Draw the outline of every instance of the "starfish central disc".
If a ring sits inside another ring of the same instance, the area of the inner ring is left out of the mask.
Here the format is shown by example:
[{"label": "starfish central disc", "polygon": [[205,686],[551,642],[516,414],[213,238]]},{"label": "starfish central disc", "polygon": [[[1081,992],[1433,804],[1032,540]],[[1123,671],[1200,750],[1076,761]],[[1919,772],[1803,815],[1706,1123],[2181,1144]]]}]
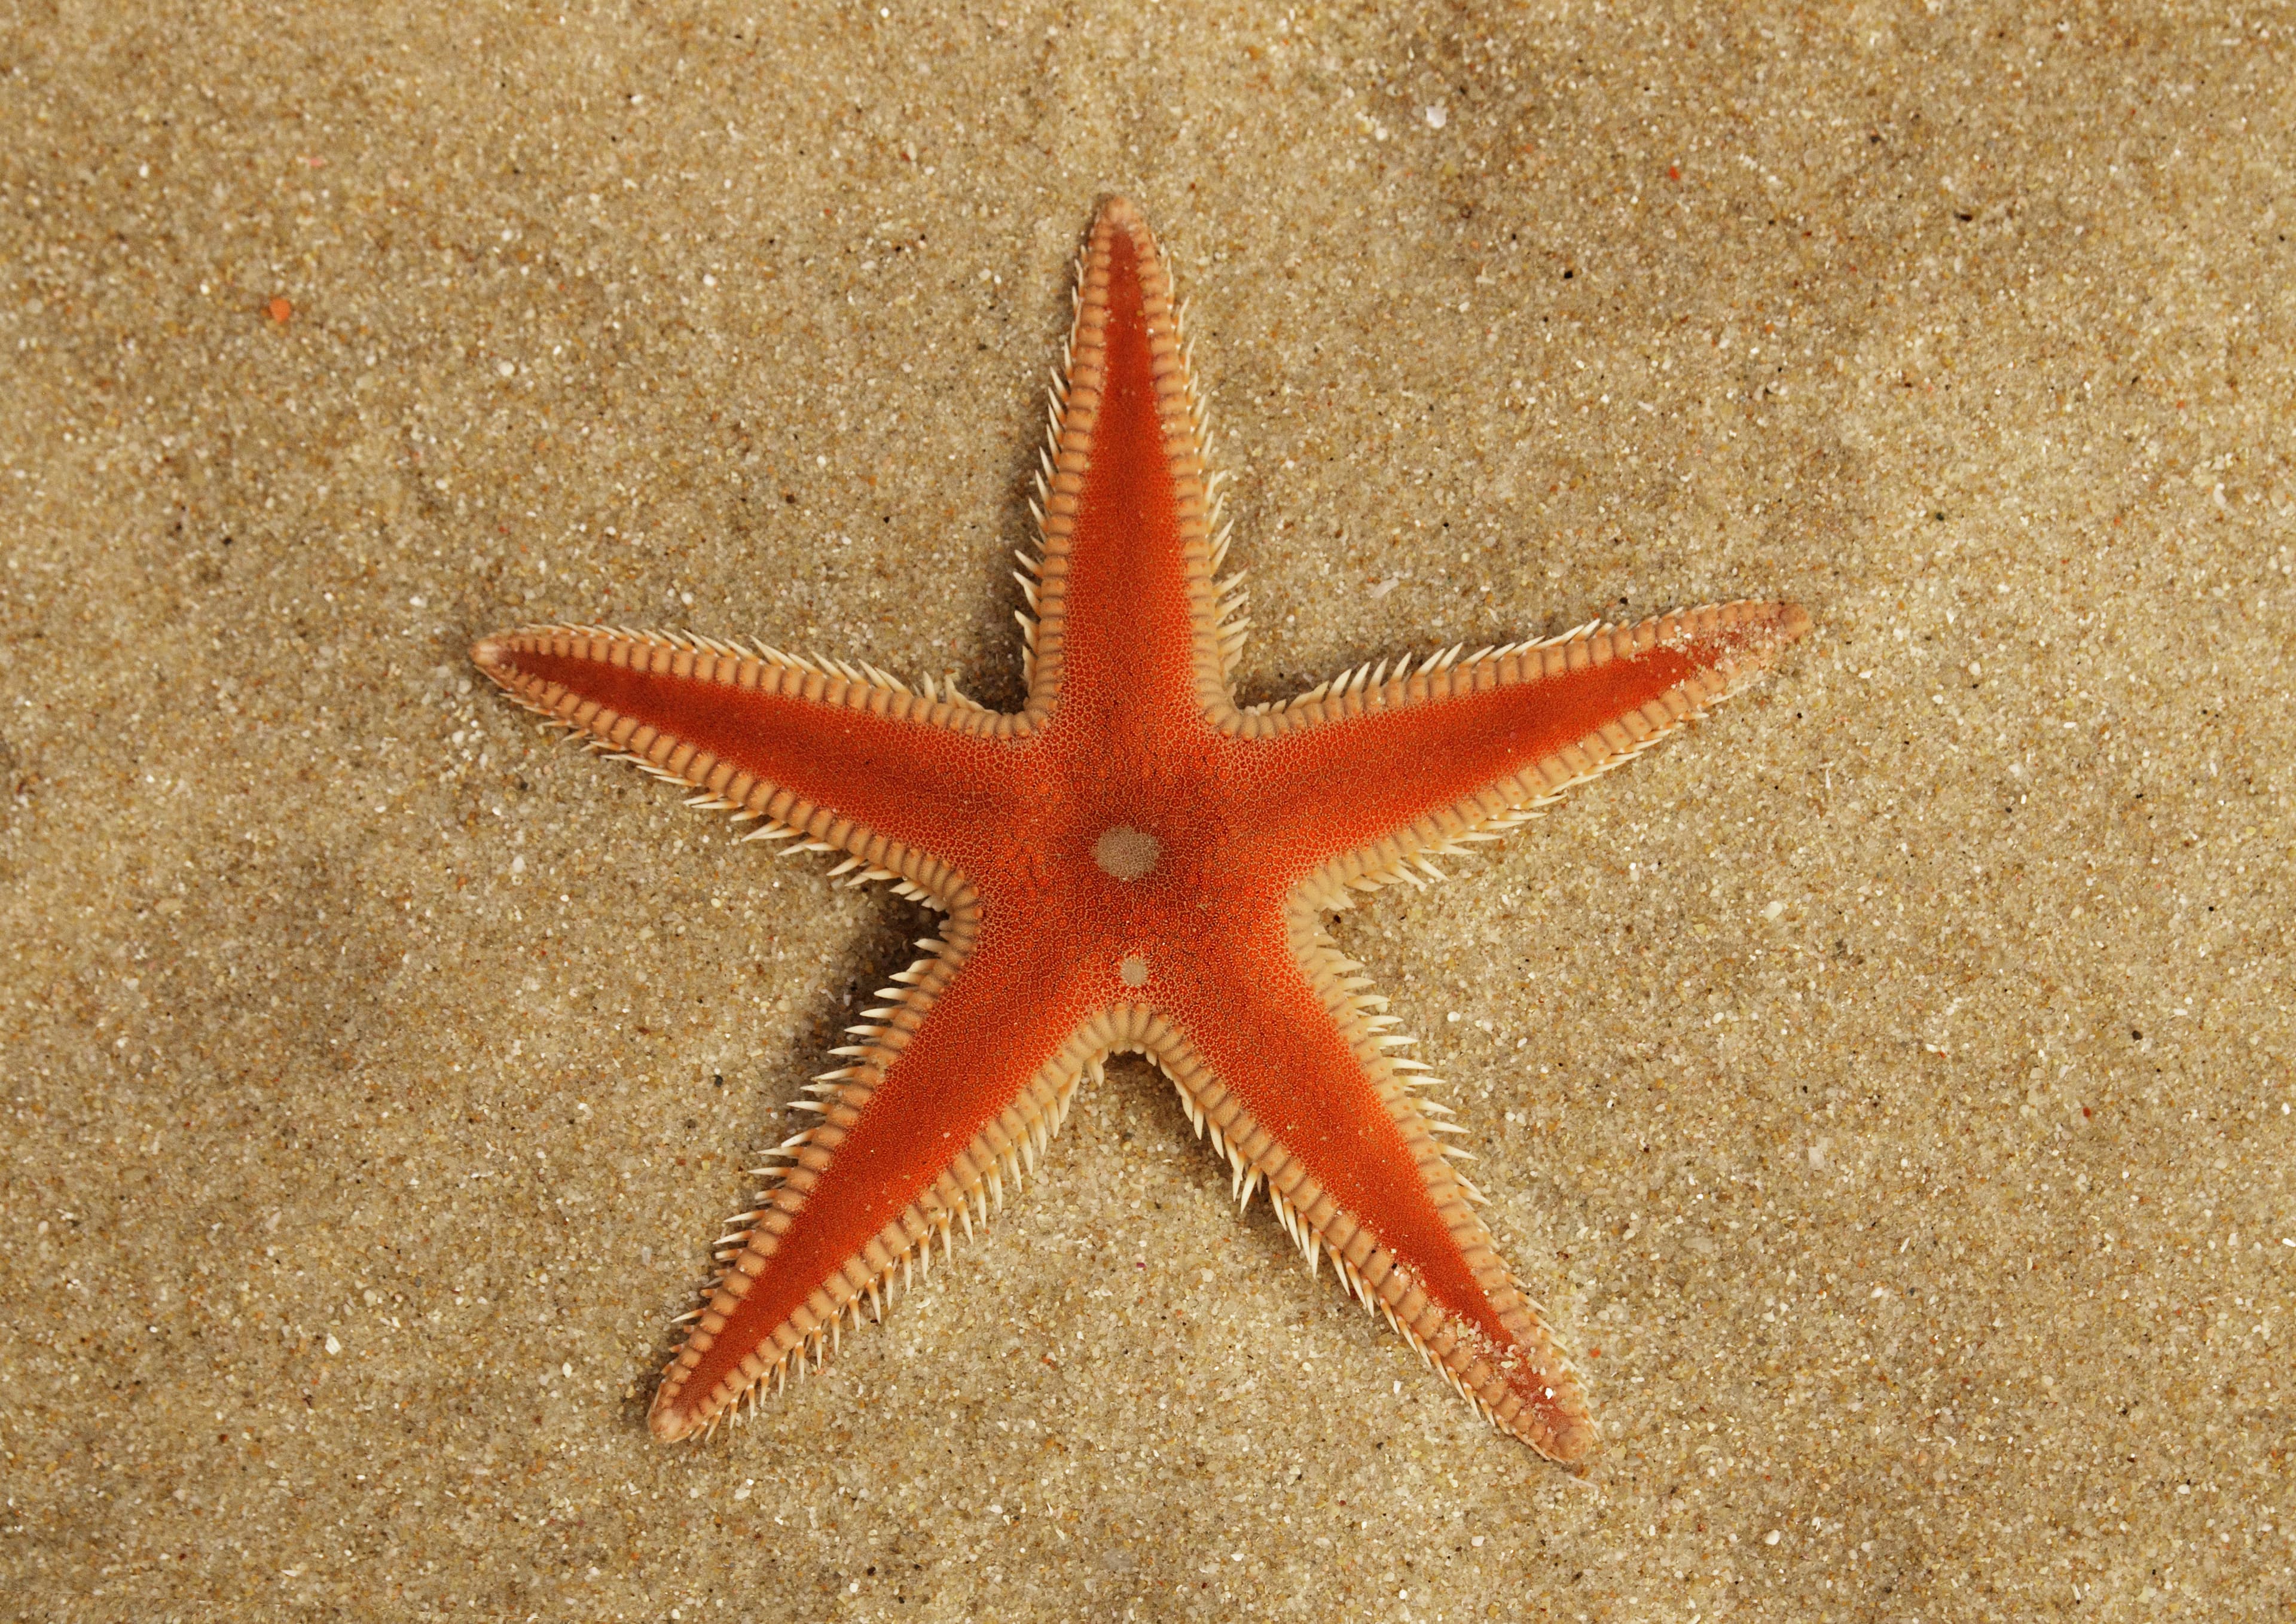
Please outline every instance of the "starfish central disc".
[{"label": "starfish central disc", "polygon": [[1152,870],[1161,853],[1161,844],[1154,836],[1127,825],[1116,825],[1103,832],[1095,842],[1092,852],[1096,865],[1110,876],[1125,881],[1139,880]]}]

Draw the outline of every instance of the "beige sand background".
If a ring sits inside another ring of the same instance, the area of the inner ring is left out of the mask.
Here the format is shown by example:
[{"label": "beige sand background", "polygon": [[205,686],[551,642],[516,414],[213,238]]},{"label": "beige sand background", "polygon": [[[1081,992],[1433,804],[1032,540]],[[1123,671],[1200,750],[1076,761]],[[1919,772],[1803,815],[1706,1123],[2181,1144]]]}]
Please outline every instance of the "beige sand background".
[{"label": "beige sand background", "polygon": [[[1605,5],[447,8],[378,22],[362,7],[12,7],[0,54],[0,628],[1,1119],[0,1612],[20,1618],[1654,1620],[2286,1618],[2296,1603],[2290,979],[2293,16],[2285,8],[1610,7]],[[1257,602],[1243,686],[1267,698],[1358,660],[1738,595],[1795,595],[1822,629],[1767,687],[1424,894],[1387,895],[1347,931],[1454,1090],[1505,1246],[1593,1374],[1606,1448],[1581,1481],[1483,1430],[1397,1341],[1303,1270],[1263,1206],[1242,1221],[1167,1089],[1129,1062],[1084,1102],[1037,1184],[979,1244],[754,1423],[699,1448],[651,1443],[642,1407],[746,1160],[923,918],[759,854],[648,780],[567,750],[472,681],[467,641],[528,617],[684,624],[851,654],[1016,700],[1009,568],[1080,231],[1104,189],[1138,197],[1184,277]]]}]

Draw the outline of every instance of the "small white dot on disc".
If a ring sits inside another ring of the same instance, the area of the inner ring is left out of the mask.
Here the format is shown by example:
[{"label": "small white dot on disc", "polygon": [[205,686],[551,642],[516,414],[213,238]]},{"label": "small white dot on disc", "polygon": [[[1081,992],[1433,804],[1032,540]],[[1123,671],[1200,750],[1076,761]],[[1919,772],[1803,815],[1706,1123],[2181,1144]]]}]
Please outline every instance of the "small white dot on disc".
[{"label": "small white dot on disc", "polygon": [[1125,956],[1119,967],[1121,980],[1128,988],[1137,988],[1145,984],[1150,978],[1150,969],[1147,960],[1142,956],[1136,954]]}]

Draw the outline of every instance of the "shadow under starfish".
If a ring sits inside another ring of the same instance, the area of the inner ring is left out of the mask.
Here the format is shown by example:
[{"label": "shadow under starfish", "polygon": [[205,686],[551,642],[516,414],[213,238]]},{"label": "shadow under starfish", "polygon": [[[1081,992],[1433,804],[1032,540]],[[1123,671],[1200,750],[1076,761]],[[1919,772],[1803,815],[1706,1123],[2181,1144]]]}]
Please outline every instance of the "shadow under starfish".
[{"label": "shadow under starfish", "polygon": [[889,882],[947,918],[813,1089],[819,1121],[780,1147],[752,1209],[738,1215],[651,1407],[652,1431],[668,1439],[705,1431],[811,1357],[995,1202],[1058,1129],[1078,1081],[1119,1051],[1150,1055],[1232,1166],[1241,1202],[1261,1186],[1313,1269],[1327,1258],[1345,1287],[1390,1322],[1493,1425],[1564,1464],[1586,1457],[1596,1434],[1575,1371],[1500,1259],[1440,1136],[1452,1129],[1384,1005],[1324,930],[1321,916],[1392,882],[1436,874],[1429,858],[1491,837],[1693,719],[1809,627],[1794,604],[1739,602],[1506,646],[1366,666],[1283,703],[1238,709],[1227,681],[1245,635],[1238,577],[1218,578],[1226,547],[1199,404],[1162,260],[1137,211],[1118,199],[1100,208],[1079,264],[1076,312],[1040,486],[1041,555],[1024,559],[1026,707],[996,713],[929,681],[914,690],[874,668],[686,635],[545,625],[488,636],[472,650],[478,667],[521,703],[759,828],[751,836],[845,856],[833,873]]}]

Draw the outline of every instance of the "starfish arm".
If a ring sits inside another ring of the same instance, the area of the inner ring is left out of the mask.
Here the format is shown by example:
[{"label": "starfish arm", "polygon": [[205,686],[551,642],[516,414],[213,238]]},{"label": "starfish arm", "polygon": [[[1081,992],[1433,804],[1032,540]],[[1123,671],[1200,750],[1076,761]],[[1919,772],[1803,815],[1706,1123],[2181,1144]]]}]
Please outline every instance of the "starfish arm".
[{"label": "starfish arm", "polygon": [[750,838],[796,839],[799,849],[843,849],[865,878],[896,878],[914,894],[947,908],[969,893],[955,861],[969,822],[1004,810],[988,803],[996,776],[978,770],[1016,720],[931,688],[917,693],[882,672],[685,636],[545,625],[495,635],[474,645],[473,662],[521,704],[656,775],[697,791],[691,802],[765,821]]},{"label": "starfish arm", "polygon": [[1062,376],[1054,388],[1051,437],[1039,484],[1042,554],[1023,582],[1035,618],[1023,617],[1029,665],[1029,718],[1039,722],[1061,706],[1136,728],[1231,712],[1225,677],[1243,640],[1242,595],[1235,582],[1214,579],[1225,552],[1216,485],[1206,466],[1207,429],[1164,262],[1144,223],[1128,201],[1111,198],[1098,212],[1078,264],[1076,314]]},{"label": "starfish arm", "polygon": [[650,1411],[652,1431],[667,1440],[706,1431],[811,1357],[816,1364],[849,1317],[857,1322],[865,1305],[881,1315],[886,1292],[931,1261],[931,1247],[1003,1203],[1004,1181],[1032,1169],[1064,1116],[1078,1081],[1111,1045],[1105,1024],[1042,931],[982,929],[980,913],[968,906],[951,915],[937,956],[919,961],[882,993],[881,1025],[855,1029],[862,1041],[837,1051],[849,1062],[816,1082],[820,1121],[782,1146],[766,1188],[718,1244],[725,1272],[706,1288],[685,1341],[666,1368]]},{"label": "starfish arm", "polygon": [[1339,954],[1308,901],[1296,898],[1282,928],[1262,941],[1238,943],[1234,963],[1216,966],[1218,1001],[1179,999],[1136,1038],[1171,1077],[1193,1120],[1229,1158],[1243,1201],[1263,1181],[1279,1217],[1314,1268],[1327,1254],[1344,1286],[1380,1314],[1494,1425],[1560,1463],[1578,1462],[1593,1448],[1595,1434],[1578,1379],[1532,1305],[1516,1285],[1471,1202],[1480,1198],[1455,1171],[1433,1128],[1416,1082],[1388,1053],[1398,1040],[1374,1013],[1385,1000],[1363,996],[1357,965]]},{"label": "starfish arm", "polygon": [[1463,839],[1514,825],[1575,784],[1617,767],[1723,699],[1809,629],[1808,616],[1795,603],[1736,602],[1657,617],[1627,627],[1587,627],[1552,640],[1485,651],[1464,660],[1451,653],[1352,673],[1284,705],[1243,716],[1238,733],[1259,775],[1250,822],[1297,875],[1323,867],[1324,888],[1376,889]]}]

